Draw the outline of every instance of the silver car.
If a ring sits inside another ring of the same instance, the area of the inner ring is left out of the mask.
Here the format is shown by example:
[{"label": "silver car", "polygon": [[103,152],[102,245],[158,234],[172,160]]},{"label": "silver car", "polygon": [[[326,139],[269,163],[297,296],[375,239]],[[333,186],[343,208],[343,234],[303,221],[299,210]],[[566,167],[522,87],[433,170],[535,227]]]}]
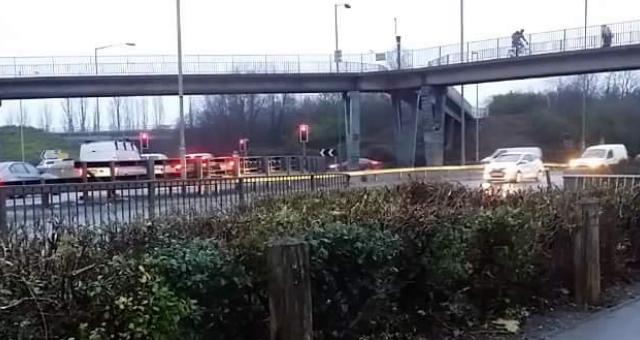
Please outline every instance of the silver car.
[{"label": "silver car", "polygon": [[52,178],[45,175],[41,175],[37,168],[30,164],[25,162],[0,162],[0,183],[9,183],[32,182],[39,181],[44,178],[45,179]]}]

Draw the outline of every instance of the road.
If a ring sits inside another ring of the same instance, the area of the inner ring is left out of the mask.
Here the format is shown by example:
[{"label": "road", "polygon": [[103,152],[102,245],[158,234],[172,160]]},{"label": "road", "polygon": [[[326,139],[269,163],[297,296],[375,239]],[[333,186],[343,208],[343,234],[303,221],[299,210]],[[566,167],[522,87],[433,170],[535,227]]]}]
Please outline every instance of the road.
[{"label": "road", "polygon": [[[261,179],[246,179],[242,194],[238,189],[236,181],[210,182],[200,185],[188,185],[183,188],[178,184],[169,182],[164,184],[172,187],[156,187],[154,198],[148,197],[147,185],[125,184],[110,192],[107,185],[84,193],[80,191],[68,191],[49,196],[49,204],[42,204],[42,196],[29,194],[7,199],[6,204],[6,221],[11,226],[33,226],[38,228],[60,224],[93,225],[120,223],[147,219],[151,216],[157,217],[181,214],[191,214],[224,210],[237,206],[241,202],[247,203],[263,197],[283,196],[312,190],[307,176],[295,176],[282,181],[275,177],[268,181]],[[350,183],[351,187],[375,187],[390,186],[413,180],[434,180],[456,182],[472,188],[479,188],[482,184],[481,173],[477,170],[471,171],[456,171],[383,174],[379,175],[353,176]],[[528,188],[533,188],[547,184],[538,182],[529,182],[516,184],[494,184],[493,186],[507,192]],[[554,171],[551,175],[552,184],[562,187],[562,174]],[[316,187],[329,184],[316,182]],[[341,185],[329,185],[336,188]]]},{"label": "road", "polygon": [[588,321],[579,325],[572,329],[564,331],[556,335],[549,338],[549,340],[635,340],[640,339],[640,300],[635,300],[616,309],[600,313]]},{"label": "road", "polygon": [[[424,180],[443,181],[461,184],[471,188],[479,188],[483,185],[482,172],[477,170],[470,171],[453,171],[431,172],[425,173],[421,172],[411,173],[396,173],[377,175],[354,176],[351,181],[351,185],[357,187],[380,187],[405,183],[412,180]],[[491,186],[506,191],[515,191],[523,189],[534,189],[540,187],[546,187],[546,182],[530,181],[519,183],[495,183]],[[551,184],[559,188],[563,188],[563,175],[562,171],[551,171],[550,176]]]}]

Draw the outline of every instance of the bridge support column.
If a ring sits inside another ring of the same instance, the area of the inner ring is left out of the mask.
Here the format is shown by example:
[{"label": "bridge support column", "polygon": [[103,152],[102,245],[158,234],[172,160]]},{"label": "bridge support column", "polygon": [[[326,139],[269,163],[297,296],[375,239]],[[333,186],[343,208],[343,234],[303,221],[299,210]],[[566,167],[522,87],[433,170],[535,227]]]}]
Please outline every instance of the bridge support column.
[{"label": "bridge support column", "polygon": [[346,158],[349,170],[356,170],[359,168],[360,150],[360,93],[357,91],[343,93],[345,122],[346,150]]},{"label": "bridge support column", "polygon": [[393,92],[391,95],[394,114],[394,151],[396,158],[396,165],[402,167],[411,167],[415,165],[416,138],[418,118],[418,102],[419,98],[414,91],[403,91],[401,92]]},{"label": "bridge support column", "polygon": [[425,160],[427,166],[440,166],[444,164],[445,132],[445,103],[447,91],[446,87],[431,87],[421,89],[421,96],[424,96],[420,102],[422,111],[424,112],[423,137]]}]

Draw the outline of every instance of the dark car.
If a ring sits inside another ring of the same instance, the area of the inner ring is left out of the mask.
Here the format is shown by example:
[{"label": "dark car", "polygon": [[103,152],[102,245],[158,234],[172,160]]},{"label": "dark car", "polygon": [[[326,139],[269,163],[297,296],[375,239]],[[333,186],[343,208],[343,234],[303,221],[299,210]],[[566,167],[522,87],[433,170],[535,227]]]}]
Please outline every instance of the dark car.
[{"label": "dark car", "polygon": [[[358,169],[355,169],[360,171],[367,170],[376,170],[384,168],[382,162],[366,158],[360,158],[359,161]],[[328,166],[329,170],[338,171],[345,171],[349,170],[348,167],[348,162],[345,161],[339,164],[332,164]]]}]

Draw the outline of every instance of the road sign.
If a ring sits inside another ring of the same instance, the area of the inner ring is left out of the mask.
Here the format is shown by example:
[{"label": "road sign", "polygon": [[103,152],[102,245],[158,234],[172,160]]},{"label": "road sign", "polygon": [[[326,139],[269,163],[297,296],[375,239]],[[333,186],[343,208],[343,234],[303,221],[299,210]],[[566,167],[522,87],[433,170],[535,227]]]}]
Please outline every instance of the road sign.
[{"label": "road sign", "polygon": [[336,150],[331,148],[329,149],[324,149],[324,148],[320,150],[320,156],[323,157],[335,157],[335,152]]}]

